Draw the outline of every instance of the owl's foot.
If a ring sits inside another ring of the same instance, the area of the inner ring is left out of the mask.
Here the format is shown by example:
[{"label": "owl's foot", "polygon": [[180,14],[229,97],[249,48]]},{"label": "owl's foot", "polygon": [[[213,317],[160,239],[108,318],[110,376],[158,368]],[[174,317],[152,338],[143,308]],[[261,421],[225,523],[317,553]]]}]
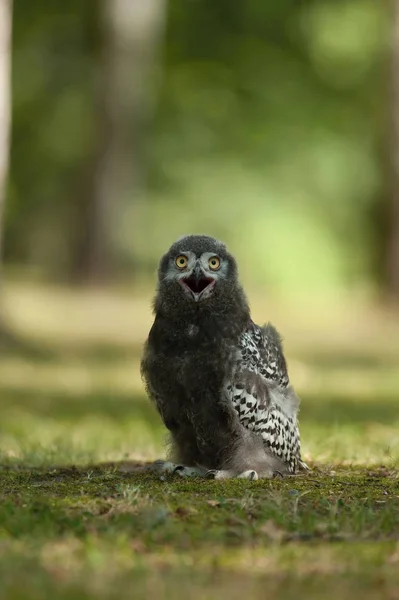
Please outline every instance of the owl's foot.
[{"label": "owl's foot", "polygon": [[156,472],[160,474],[173,474],[175,470],[178,465],[175,464],[171,462],[161,460],[157,460],[151,465],[150,470]]},{"label": "owl's foot", "polygon": [[167,461],[158,460],[153,463],[152,468],[150,469],[160,474],[168,474],[173,475],[177,474],[181,477],[202,477],[206,474],[206,470],[199,467],[192,467],[178,464]]},{"label": "owl's foot", "polygon": [[255,481],[259,479],[258,473],[254,470],[248,470],[238,474],[233,471],[225,470],[212,470],[207,472],[206,477],[211,478],[218,480],[236,478],[249,479],[247,480]]},{"label": "owl's foot", "polygon": [[206,472],[206,470],[199,467],[193,467],[181,465],[177,465],[173,473],[177,474],[181,477],[204,477]]}]

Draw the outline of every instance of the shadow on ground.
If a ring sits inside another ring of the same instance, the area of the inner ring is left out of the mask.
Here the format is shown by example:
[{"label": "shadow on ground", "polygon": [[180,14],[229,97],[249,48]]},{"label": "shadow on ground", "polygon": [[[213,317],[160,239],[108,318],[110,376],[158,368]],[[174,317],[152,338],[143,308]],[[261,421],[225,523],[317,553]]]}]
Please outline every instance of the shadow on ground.
[{"label": "shadow on ground", "polygon": [[336,424],[357,426],[369,423],[376,424],[392,425],[399,420],[399,401],[396,393],[393,391],[389,393],[381,394],[373,401],[361,399],[363,397],[346,399],[339,395],[304,394],[302,397],[301,412],[301,422],[317,425],[332,425]]},{"label": "shadow on ground", "polygon": [[0,336],[0,362],[3,357],[10,358],[18,358],[26,360],[33,363],[58,363],[66,359],[72,359],[81,361],[89,366],[93,364],[112,364],[128,358],[137,357],[141,356],[145,340],[144,341],[130,344],[100,343],[102,342],[95,343],[80,341],[78,342],[58,343],[54,341],[36,340],[21,336],[11,335],[4,338]]},{"label": "shadow on ground", "polygon": [[295,353],[297,359],[315,368],[328,369],[335,369],[337,368],[345,370],[360,369],[376,369],[397,367],[399,370],[399,354],[388,350],[384,351],[379,348],[376,351],[371,348],[357,348],[351,351],[347,349],[339,348],[327,348],[323,347],[317,348],[303,349]]},{"label": "shadow on ground", "polygon": [[87,416],[96,417],[104,417],[120,422],[126,419],[142,421],[154,426],[158,423],[159,418],[153,405],[145,396],[118,392],[73,393],[61,392],[57,390],[48,390],[38,393],[33,392],[28,389],[15,389],[0,386],[0,418],[10,410],[22,410],[38,417],[52,417],[58,420],[77,420]]},{"label": "shadow on ground", "polygon": [[[53,417],[59,420],[79,419],[86,416],[103,417],[117,421],[137,419],[155,426],[159,421],[158,414],[149,399],[143,394],[133,394],[109,391],[77,393],[62,392],[58,389],[38,392],[27,389],[18,389],[0,385],[0,419],[10,410],[20,409],[39,417]],[[393,424],[399,417],[399,405],[397,396],[393,390],[379,395],[375,402],[369,400],[365,401],[361,398],[346,400],[340,395],[324,394],[302,394],[301,422],[316,424],[331,425],[335,423],[355,425],[369,423]]]}]

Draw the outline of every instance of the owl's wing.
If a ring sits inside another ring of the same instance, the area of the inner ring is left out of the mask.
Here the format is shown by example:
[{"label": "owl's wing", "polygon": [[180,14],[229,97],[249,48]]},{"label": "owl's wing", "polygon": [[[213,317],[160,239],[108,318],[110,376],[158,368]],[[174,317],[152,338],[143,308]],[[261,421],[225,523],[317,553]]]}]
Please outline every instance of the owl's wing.
[{"label": "owl's wing", "polygon": [[300,440],[297,419],[299,400],[289,383],[286,364],[279,335],[273,326],[269,324],[262,328],[253,324],[241,337],[237,351],[237,366],[232,380],[226,387],[242,425],[262,437],[265,445],[270,453],[284,462],[290,472],[295,472],[298,468],[307,468],[301,459],[300,450]]}]

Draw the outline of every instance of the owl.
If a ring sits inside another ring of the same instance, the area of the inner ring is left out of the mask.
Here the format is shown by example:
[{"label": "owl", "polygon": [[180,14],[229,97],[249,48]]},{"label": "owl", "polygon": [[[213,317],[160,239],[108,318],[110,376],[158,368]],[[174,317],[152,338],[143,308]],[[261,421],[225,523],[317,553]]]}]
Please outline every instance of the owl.
[{"label": "owl", "polygon": [[258,326],[252,321],[246,296],[239,281],[236,261],[222,242],[206,235],[189,235],[177,240],[160,260],[157,291],[154,303],[154,321],[144,348],[141,364],[141,373],[149,396],[155,405],[170,437],[170,455],[166,461],[156,461],[154,468],[161,472],[176,473],[182,476],[201,476],[219,479],[238,477],[253,480],[293,474],[308,468],[301,457],[298,417],[299,400],[290,384],[280,336],[272,325]]}]

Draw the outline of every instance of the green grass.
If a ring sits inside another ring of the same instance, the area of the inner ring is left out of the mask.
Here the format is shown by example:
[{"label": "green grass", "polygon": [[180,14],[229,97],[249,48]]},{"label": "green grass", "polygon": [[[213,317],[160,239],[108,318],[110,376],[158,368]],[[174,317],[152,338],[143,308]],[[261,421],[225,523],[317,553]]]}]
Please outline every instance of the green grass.
[{"label": "green grass", "polygon": [[308,476],[252,482],[238,480],[223,482],[157,477],[146,472],[145,464],[164,455],[164,429],[144,394],[138,373],[141,346],[151,321],[148,296],[133,297],[130,293],[78,292],[12,285],[6,298],[14,328],[29,335],[29,344],[3,350],[0,356],[0,597],[5,598],[158,598],[280,598],[397,598],[399,593],[399,322],[397,317],[360,304],[355,310],[347,303],[334,311],[331,307],[291,310],[255,302],[255,318],[270,317],[284,332],[292,380],[302,398],[301,423],[304,457],[314,468]]}]

